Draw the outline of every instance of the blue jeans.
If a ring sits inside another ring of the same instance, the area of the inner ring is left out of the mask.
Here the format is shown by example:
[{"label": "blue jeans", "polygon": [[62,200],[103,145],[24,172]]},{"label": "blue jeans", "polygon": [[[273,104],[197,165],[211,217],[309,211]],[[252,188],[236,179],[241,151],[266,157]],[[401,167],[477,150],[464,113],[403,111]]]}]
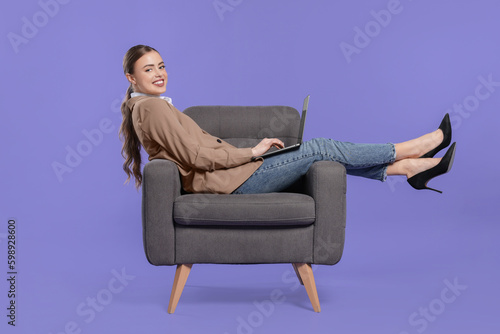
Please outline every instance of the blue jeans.
[{"label": "blue jeans", "polygon": [[396,154],[394,145],[390,143],[386,144],[358,144],[347,142],[341,142],[330,139],[316,138],[302,144],[299,149],[266,158],[263,163],[233,194],[265,193],[281,191],[290,186],[306,173],[312,164],[317,161],[335,161],[344,165],[348,174],[384,181],[387,177],[386,172],[388,164],[394,162]]}]

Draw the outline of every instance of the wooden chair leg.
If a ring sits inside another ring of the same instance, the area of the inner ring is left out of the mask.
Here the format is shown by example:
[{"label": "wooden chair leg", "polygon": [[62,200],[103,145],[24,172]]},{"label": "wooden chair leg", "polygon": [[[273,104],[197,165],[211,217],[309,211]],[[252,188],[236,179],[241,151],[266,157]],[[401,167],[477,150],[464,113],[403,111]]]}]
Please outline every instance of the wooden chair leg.
[{"label": "wooden chair leg", "polygon": [[178,264],[176,271],[168,308],[168,313],[170,314],[174,313],[179,300],[186,282],[193,264]]},{"label": "wooden chair leg", "polygon": [[299,271],[298,273],[297,265],[296,263],[292,263],[292,265],[299,281],[301,285],[305,285],[304,284],[301,277],[300,276]]},{"label": "wooden chair leg", "polygon": [[311,265],[304,263],[295,263],[294,268],[296,267],[299,274],[304,284],[304,286],[308,295],[312,305],[315,312],[320,312],[321,310],[315,282]]}]

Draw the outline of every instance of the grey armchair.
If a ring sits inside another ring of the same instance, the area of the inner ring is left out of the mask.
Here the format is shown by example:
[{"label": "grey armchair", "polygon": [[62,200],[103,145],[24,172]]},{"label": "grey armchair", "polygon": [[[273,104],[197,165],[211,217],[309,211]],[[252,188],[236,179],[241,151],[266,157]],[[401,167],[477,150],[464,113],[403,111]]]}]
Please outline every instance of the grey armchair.
[{"label": "grey armchair", "polygon": [[[335,162],[315,162],[302,180],[284,192],[263,194],[240,195],[202,194],[187,194],[182,189],[178,169],[173,162],[157,159],[145,164],[143,174],[142,203],[143,238],[147,260],[154,265],[177,265],[173,287],[167,313],[174,313],[192,265],[196,263],[237,264],[291,263],[301,284],[305,286],[314,311],[320,312],[320,306],[311,264],[333,265],[339,261],[342,255],[345,236],[346,174],[343,166]],[[265,137],[278,137],[287,145],[296,143],[300,119],[299,114],[294,108],[282,106],[199,106],[187,108],[184,112],[195,120],[206,131],[238,147],[252,147]]]}]

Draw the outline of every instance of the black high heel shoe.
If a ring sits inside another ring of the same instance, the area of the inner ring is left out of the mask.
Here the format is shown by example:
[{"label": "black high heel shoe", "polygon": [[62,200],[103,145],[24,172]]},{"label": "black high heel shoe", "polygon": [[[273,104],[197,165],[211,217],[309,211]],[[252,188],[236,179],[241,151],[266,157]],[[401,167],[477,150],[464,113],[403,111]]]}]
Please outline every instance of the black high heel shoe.
[{"label": "black high heel shoe", "polygon": [[444,174],[451,170],[452,165],[454,160],[456,143],[454,142],[445,154],[439,163],[434,167],[419,173],[411,177],[407,181],[413,188],[418,189],[427,189],[442,193],[442,191],[427,187],[427,183],[433,178],[440,175]]},{"label": "black high heel shoe", "polygon": [[452,135],[452,131],[450,119],[448,112],[444,117],[439,127],[439,129],[441,129],[443,133],[443,140],[440,145],[420,157],[421,158],[431,158],[441,150],[446,147],[450,144]]}]

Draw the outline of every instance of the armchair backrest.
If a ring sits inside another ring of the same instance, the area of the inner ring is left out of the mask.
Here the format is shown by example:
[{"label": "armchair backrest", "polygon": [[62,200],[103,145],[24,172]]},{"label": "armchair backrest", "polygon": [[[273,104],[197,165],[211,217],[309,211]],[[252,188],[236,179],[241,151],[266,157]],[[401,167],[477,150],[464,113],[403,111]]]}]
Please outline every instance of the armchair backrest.
[{"label": "armchair backrest", "polygon": [[212,135],[222,139],[231,144],[237,147],[251,147],[255,145],[264,138],[278,138],[284,142],[286,146],[297,143],[300,120],[300,116],[297,110],[291,107],[285,106],[195,106],[184,109],[184,113],[191,117],[201,128]]}]

